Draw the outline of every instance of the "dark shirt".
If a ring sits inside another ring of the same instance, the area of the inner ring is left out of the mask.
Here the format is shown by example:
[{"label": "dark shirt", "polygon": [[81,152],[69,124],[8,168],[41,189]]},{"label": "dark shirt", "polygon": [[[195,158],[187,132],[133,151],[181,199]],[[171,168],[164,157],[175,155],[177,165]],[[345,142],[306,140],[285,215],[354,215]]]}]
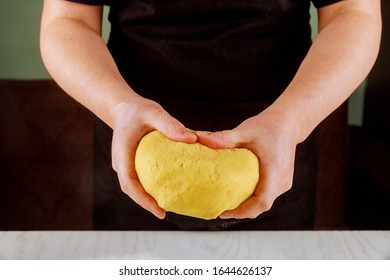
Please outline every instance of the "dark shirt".
[{"label": "dark shirt", "polygon": [[[111,0],[67,0],[67,1],[80,3],[84,4],[95,5],[110,5]],[[318,8],[328,5],[338,2],[343,1],[341,0],[312,0],[313,4]]]},{"label": "dark shirt", "polygon": [[[99,5],[106,4],[110,5],[111,34],[108,46],[123,76],[129,84],[141,94],[145,92],[172,97],[198,99],[251,100],[275,98],[284,90],[295,74],[311,43],[309,19],[309,0],[288,0],[266,1],[249,0],[244,2],[231,0],[212,1],[208,0],[187,1],[169,0],[164,1],[148,0],[117,1],[103,0],[69,0],[75,2]],[[342,0],[312,0],[318,8]]]}]

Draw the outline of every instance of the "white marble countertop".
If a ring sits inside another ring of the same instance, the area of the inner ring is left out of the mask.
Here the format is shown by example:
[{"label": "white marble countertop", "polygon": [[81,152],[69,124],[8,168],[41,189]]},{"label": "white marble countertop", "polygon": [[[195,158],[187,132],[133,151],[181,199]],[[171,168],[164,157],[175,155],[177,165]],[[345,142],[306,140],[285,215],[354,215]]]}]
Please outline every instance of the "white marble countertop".
[{"label": "white marble countertop", "polygon": [[321,260],[325,259],[352,260],[361,259],[390,260],[390,231],[274,231],[222,232],[166,232],[134,231],[5,231],[0,231],[0,259],[22,260],[27,259],[37,260],[42,259],[48,260],[77,259],[113,259],[117,260],[126,259],[207,259],[265,259],[272,260],[287,259],[304,260],[308,259]]}]

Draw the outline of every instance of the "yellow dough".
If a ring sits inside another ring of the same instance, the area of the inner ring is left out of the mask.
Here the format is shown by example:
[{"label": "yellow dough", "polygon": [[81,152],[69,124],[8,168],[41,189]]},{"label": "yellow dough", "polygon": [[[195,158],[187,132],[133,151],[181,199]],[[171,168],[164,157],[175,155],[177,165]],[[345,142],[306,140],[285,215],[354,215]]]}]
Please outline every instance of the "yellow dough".
[{"label": "yellow dough", "polygon": [[153,131],[142,138],[136,151],[135,162],[138,177],[143,187],[151,196],[155,198],[160,207],[167,211],[189,216],[205,219],[214,219],[226,210],[234,209],[253,194],[259,179],[259,161],[255,154],[244,148],[222,149],[211,149],[199,143],[189,144],[172,141],[158,131]]}]

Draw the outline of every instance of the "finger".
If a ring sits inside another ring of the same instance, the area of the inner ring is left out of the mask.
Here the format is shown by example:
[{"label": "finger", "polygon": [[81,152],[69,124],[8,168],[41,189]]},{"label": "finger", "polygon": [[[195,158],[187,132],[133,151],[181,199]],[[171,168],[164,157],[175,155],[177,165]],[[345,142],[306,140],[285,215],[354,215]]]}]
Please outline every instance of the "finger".
[{"label": "finger", "polygon": [[154,110],[153,110],[149,116],[148,121],[149,125],[153,127],[161,132],[166,136],[172,140],[175,141],[187,143],[195,143],[197,140],[197,136],[192,132],[187,129],[183,124],[173,117],[164,110],[159,108]]},{"label": "finger", "polygon": [[276,198],[291,188],[293,174],[289,171],[279,169],[273,164],[262,162],[260,170],[260,178],[254,194],[247,200],[240,205],[235,209],[226,211],[219,216],[223,219],[233,218],[240,219],[249,218],[253,219],[265,212],[270,210]]},{"label": "finger", "polygon": [[257,217],[261,214],[267,211],[272,207],[273,199],[267,199],[262,195],[254,195],[247,200],[238,207],[232,210],[228,210],[222,213],[220,216],[221,219],[229,219],[233,218],[238,219],[244,219],[248,218],[253,219]]},{"label": "finger", "polygon": [[145,209],[152,213],[157,217],[161,219],[165,218],[165,211],[161,208],[158,205],[154,198],[147,193],[139,182],[136,172],[134,163],[136,147],[137,147],[138,143],[130,140],[124,137],[119,139],[114,139],[113,144],[112,150],[113,156],[113,166],[115,166],[121,188],[126,194],[138,204]]},{"label": "finger", "polygon": [[221,131],[210,133],[199,131],[196,132],[197,138],[200,143],[213,149],[216,149],[231,148],[239,146],[243,141],[242,137],[239,131],[237,130],[223,130],[225,131]]},{"label": "finger", "polygon": [[146,210],[150,212],[160,219],[165,219],[165,210],[158,206],[158,205],[154,198],[149,195],[144,189],[138,180],[131,179],[129,180],[127,176],[122,176],[118,174],[118,177],[121,178],[120,181],[121,187],[124,193],[125,193],[136,203],[142,207]]},{"label": "finger", "polygon": [[251,197],[238,206],[237,208],[223,212],[220,216],[220,218],[225,219],[235,218],[236,219],[242,219],[249,218],[253,219],[257,217],[264,212],[268,211],[272,205],[273,199],[269,191],[270,188],[268,187],[272,181],[268,180],[268,174],[264,174],[264,172],[261,172],[258,184],[254,193]]}]

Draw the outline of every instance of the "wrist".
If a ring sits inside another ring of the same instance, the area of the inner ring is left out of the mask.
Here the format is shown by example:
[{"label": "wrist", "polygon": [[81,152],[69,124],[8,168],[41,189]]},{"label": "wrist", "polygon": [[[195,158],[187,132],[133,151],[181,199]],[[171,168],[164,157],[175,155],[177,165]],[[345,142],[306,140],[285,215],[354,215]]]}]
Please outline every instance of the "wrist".
[{"label": "wrist", "polygon": [[127,116],[131,116],[136,117],[138,113],[139,109],[139,105],[141,102],[142,97],[141,97],[132,90],[128,89],[121,92],[116,92],[116,97],[109,105],[108,111],[109,113],[109,122],[110,120],[109,126],[114,129],[123,118]]},{"label": "wrist", "polygon": [[117,128],[123,121],[123,119],[134,119],[134,121],[136,116],[137,118],[138,112],[137,114],[138,108],[137,101],[133,99],[134,100],[123,100],[119,102],[117,102],[110,106],[110,125],[112,129]]},{"label": "wrist", "polygon": [[259,114],[258,117],[262,119],[262,121],[270,122],[271,124],[267,127],[271,127],[277,131],[278,131],[279,135],[283,135],[283,137],[289,139],[288,140],[296,145],[303,141],[306,137],[304,131],[300,118],[288,107],[280,106],[276,103],[275,103],[269,107]]},{"label": "wrist", "polygon": [[323,96],[319,91],[315,91],[303,86],[298,87],[290,85],[285,91],[269,108],[272,111],[279,112],[280,117],[280,121],[284,127],[289,128],[293,138],[299,143],[303,142],[321,121],[325,118],[328,113],[328,108],[333,106],[330,102],[319,97]]}]

